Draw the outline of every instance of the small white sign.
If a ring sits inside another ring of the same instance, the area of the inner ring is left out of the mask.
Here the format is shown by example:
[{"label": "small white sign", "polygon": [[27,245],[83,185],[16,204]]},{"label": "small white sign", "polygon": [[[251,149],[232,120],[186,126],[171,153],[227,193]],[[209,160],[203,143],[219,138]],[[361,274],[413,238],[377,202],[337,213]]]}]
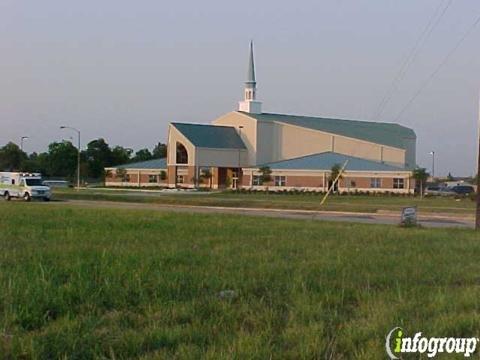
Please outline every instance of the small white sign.
[{"label": "small white sign", "polygon": [[415,206],[413,207],[406,207],[402,209],[401,222],[402,225],[416,225],[417,223],[417,207]]}]

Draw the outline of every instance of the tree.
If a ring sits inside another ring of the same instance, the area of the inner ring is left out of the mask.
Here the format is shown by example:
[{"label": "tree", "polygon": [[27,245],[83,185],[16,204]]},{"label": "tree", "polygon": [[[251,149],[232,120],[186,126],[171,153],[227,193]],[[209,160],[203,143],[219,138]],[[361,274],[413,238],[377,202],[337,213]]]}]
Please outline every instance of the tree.
[{"label": "tree", "polygon": [[161,180],[166,180],[167,178],[167,172],[165,170],[161,170],[159,175]]},{"label": "tree", "polygon": [[23,163],[22,168],[23,171],[34,173],[32,172],[39,172],[43,174],[47,174],[47,166],[48,162],[47,161],[48,155],[47,153],[37,154],[36,152],[32,152],[28,157]]},{"label": "tree", "polygon": [[418,185],[419,185],[420,192],[420,196],[423,198],[425,185],[427,180],[430,175],[429,174],[426,170],[425,168],[416,168],[413,172],[413,177]]},{"label": "tree", "polygon": [[153,157],[149,150],[145,148],[146,149],[142,149],[136,152],[134,158],[133,156],[132,162],[141,162],[151,160],[153,159]]},{"label": "tree", "polygon": [[17,170],[22,170],[22,166],[23,162],[27,160],[28,158],[27,154],[20,149],[15,143],[10,142],[3,146],[0,150],[0,170],[10,170],[8,171]]},{"label": "tree", "polygon": [[121,146],[116,146],[112,149],[111,154],[111,166],[122,165],[128,163],[130,160],[133,150],[128,148],[125,148]]},{"label": "tree", "polygon": [[160,142],[154,147],[154,148],[152,152],[152,157],[155,159],[165,158],[167,155],[167,145]]},{"label": "tree", "polygon": [[211,172],[210,168],[204,168],[201,173],[200,178],[203,179],[207,180],[209,184],[209,188],[213,187],[212,186],[211,180],[213,176],[212,172]]},{"label": "tree", "polygon": [[127,182],[129,181],[129,177],[126,169],[122,168],[117,168],[116,171],[115,176],[120,179],[122,183]]},{"label": "tree", "polygon": [[104,168],[112,165],[112,158],[113,160],[112,152],[109,146],[103,138],[90,141],[87,145],[87,149],[84,151],[88,165],[88,176],[94,178],[100,178],[104,176]]},{"label": "tree", "polygon": [[[338,176],[338,179],[342,179],[344,177],[339,173],[341,172],[342,168],[340,164],[337,164],[333,165],[330,171],[329,181],[335,181],[337,178]],[[339,175],[340,174],[340,177]]]},{"label": "tree", "polygon": [[198,177],[198,178],[195,176],[193,176],[190,180],[194,185],[196,189],[199,185],[199,184],[203,183],[203,179],[202,177]]},{"label": "tree", "polygon": [[113,176],[113,174],[112,170],[106,170],[105,173],[105,179],[109,178]]},{"label": "tree", "polygon": [[76,176],[78,149],[69,141],[65,141],[61,142],[54,142],[49,145],[48,150],[48,154],[44,155],[43,156],[46,163],[46,175],[53,176],[73,178]]},{"label": "tree", "polygon": [[[342,179],[344,177],[341,175],[342,167],[340,164],[334,164],[331,169],[330,171],[329,182],[329,187],[333,185],[334,185],[334,187],[333,191],[337,191],[338,189],[338,180]],[[335,181],[335,185],[334,183]]]},{"label": "tree", "polygon": [[271,174],[272,172],[270,168],[271,167],[265,166],[259,168],[259,172],[261,173],[260,177],[261,181],[262,184],[266,182],[270,182],[272,179]]}]

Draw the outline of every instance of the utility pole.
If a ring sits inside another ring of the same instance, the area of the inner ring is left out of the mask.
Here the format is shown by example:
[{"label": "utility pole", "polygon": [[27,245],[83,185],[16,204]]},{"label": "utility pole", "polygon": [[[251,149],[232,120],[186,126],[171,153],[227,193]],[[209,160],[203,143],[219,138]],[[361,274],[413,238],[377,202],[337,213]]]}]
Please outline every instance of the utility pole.
[{"label": "utility pole", "polygon": [[[476,220],[475,229],[480,232],[480,135],[479,136],[479,151],[477,169],[477,185],[476,206]],[[480,134],[480,129],[479,128],[479,132]]]},{"label": "utility pole", "polygon": [[476,204],[476,214],[475,229],[480,232],[480,101],[479,103],[479,111],[478,142],[477,167],[477,185]]}]

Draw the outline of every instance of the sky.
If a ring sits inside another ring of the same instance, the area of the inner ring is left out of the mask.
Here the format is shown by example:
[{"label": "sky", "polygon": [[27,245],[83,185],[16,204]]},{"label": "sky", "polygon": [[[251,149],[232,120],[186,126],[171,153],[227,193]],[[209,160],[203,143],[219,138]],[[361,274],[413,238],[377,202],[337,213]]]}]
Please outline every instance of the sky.
[{"label": "sky", "polygon": [[[478,113],[480,86],[480,24],[473,29],[452,55],[445,59],[480,15],[480,2],[475,0],[300,0],[295,2],[279,0],[249,1],[152,1],[94,0],[71,1],[1,0],[0,8],[0,146],[10,141],[18,143],[21,136],[29,136],[24,145],[25,152],[44,151],[50,142],[66,140],[76,136],[73,132],[59,129],[62,124],[81,129],[83,147],[92,139],[103,137],[111,145],[120,145],[138,150],[166,140],[168,123],[173,121],[208,123],[223,114],[237,109],[246,75],[249,41],[254,39],[258,95],[265,111],[301,115],[394,122],[413,128],[417,135],[417,163],[430,171],[432,160],[430,150],[436,153],[435,175],[470,175],[476,172]],[[404,62],[432,17],[447,8],[419,49],[380,116],[376,116],[377,110]],[[410,99],[422,88],[419,94],[411,104]],[[444,62],[443,66],[431,77],[439,65]]]}]

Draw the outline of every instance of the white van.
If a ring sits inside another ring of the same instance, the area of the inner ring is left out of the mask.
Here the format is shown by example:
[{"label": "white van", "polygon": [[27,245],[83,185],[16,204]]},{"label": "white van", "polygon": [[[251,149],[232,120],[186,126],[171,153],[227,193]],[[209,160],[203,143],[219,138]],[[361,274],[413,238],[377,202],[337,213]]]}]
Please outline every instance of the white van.
[{"label": "white van", "polygon": [[51,197],[51,192],[50,187],[43,185],[41,174],[37,173],[7,172],[0,172],[0,196],[3,196],[5,200],[9,201],[12,197],[21,198],[26,201],[30,201],[32,199],[42,199],[45,201],[49,201]]}]

